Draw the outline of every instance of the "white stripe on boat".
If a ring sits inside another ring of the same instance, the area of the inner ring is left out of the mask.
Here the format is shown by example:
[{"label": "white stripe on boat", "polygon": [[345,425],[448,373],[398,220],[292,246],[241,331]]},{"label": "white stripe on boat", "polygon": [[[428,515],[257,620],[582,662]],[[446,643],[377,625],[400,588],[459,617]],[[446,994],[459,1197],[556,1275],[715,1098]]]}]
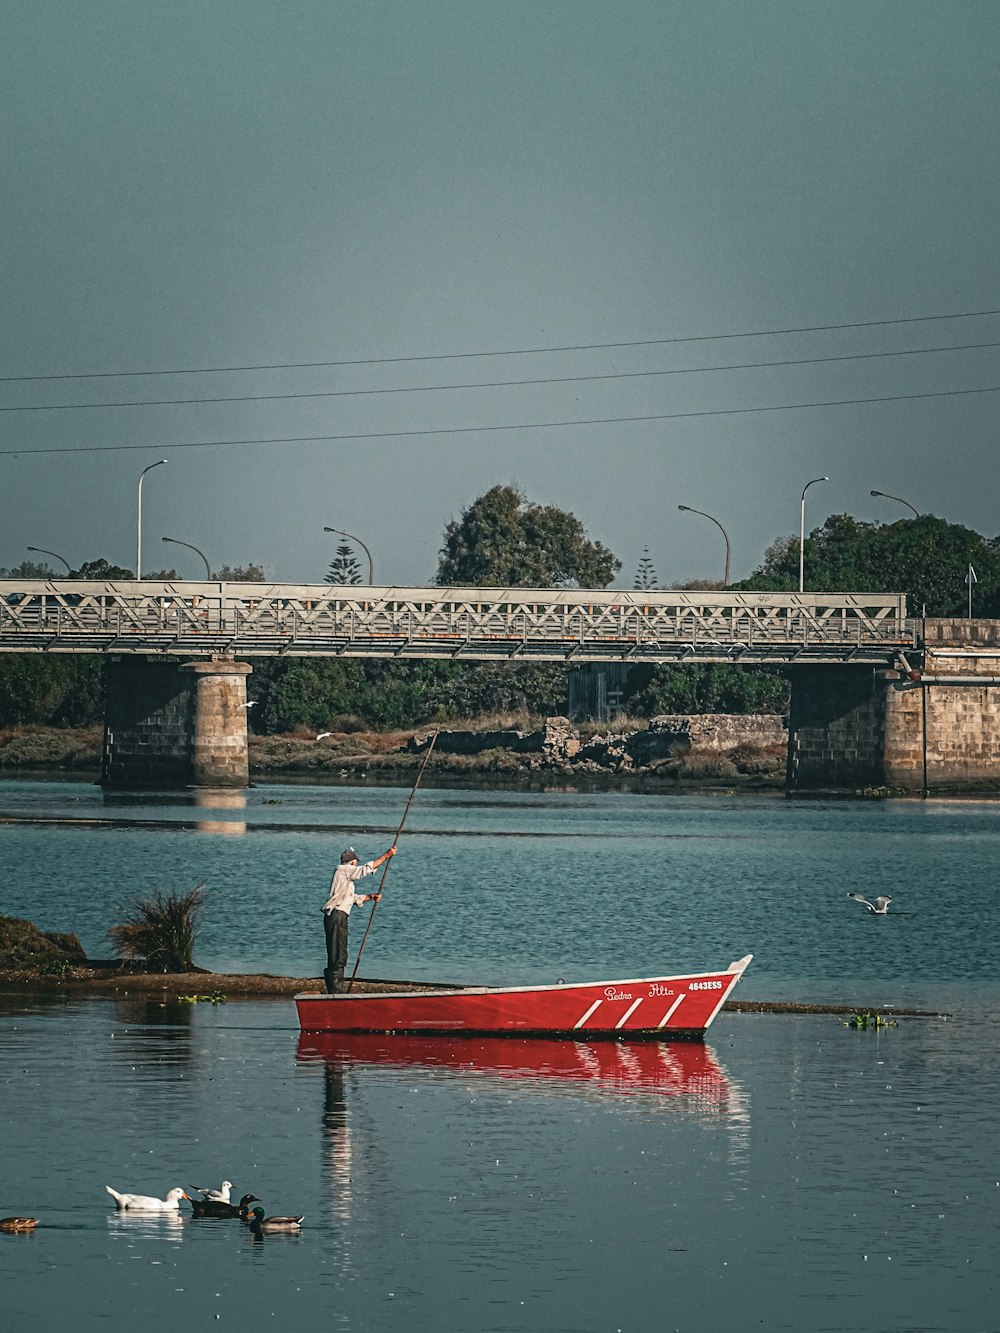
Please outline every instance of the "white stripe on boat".
[{"label": "white stripe on boat", "polygon": [[685,997],[685,993],[681,993],[673,1002],[657,1026],[661,1028],[667,1024]]},{"label": "white stripe on boat", "polygon": [[602,999],[594,1000],[594,1002],[574,1025],[574,1029],[582,1028],[599,1007]]},{"label": "white stripe on boat", "polygon": [[633,1002],[619,1021],[615,1025],[616,1029],[621,1029],[626,1023],[629,1018],[642,1002],[642,996]]}]

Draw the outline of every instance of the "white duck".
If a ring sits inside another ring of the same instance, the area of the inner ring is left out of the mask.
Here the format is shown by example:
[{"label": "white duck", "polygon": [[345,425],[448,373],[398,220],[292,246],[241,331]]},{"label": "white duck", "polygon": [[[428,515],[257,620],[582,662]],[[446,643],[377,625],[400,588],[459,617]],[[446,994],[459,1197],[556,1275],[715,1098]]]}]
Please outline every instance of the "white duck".
[{"label": "white duck", "polygon": [[231,1199],[232,1182],[224,1180],[218,1189],[190,1186],[188,1187],[202,1196],[203,1201],[229,1203]]},{"label": "white duck", "polygon": [[106,1185],[107,1192],[114,1198],[117,1207],[120,1211],[171,1212],[179,1211],[180,1200],[190,1198],[180,1187],[171,1189],[164,1198],[127,1193],[121,1193]]}]

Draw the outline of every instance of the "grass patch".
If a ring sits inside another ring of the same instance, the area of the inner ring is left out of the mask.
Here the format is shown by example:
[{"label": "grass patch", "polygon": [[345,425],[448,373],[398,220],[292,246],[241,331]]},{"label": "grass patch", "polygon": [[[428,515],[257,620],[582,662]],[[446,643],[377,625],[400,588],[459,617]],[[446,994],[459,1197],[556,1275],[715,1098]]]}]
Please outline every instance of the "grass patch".
[{"label": "grass patch", "polygon": [[185,894],[165,896],[159,893],[149,898],[135,900],[127,908],[126,922],[108,929],[107,937],[116,955],[131,961],[140,961],[151,970],[174,973],[195,971],[193,960],[196,920],[204,905],[205,897],[203,885],[199,885]]}]

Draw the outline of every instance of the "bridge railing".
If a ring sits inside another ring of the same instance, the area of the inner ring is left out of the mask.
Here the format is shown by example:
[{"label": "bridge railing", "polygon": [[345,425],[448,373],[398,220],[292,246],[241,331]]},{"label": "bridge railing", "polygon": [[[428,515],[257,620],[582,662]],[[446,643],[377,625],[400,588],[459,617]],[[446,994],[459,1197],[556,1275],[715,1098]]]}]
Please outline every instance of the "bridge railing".
[{"label": "bridge railing", "polygon": [[894,594],[831,594],[389,587],[200,582],[109,582],[0,580],[0,651],[177,654],[182,656],[235,655],[347,656],[551,660],[744,661],[759,662],[883,660],[914,641],[903,595]]}]

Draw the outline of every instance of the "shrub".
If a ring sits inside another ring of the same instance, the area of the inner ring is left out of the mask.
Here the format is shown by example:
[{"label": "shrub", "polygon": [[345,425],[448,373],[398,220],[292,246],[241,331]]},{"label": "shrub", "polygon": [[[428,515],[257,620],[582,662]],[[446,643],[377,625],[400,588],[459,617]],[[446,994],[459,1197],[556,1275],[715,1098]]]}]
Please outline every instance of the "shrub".
[{"label": "shrub", "polygon": [[152,897],[133,901],[127,908],[127,917],[124,923],[110,928],[107,933],[108,940],[117,954],[125,959],[144,962],[149,969],[172,973],[187,972],[194,969],[193,954],[196,920],[206,900],[202,884],[185,894],[165,896],[159,893]]}]

